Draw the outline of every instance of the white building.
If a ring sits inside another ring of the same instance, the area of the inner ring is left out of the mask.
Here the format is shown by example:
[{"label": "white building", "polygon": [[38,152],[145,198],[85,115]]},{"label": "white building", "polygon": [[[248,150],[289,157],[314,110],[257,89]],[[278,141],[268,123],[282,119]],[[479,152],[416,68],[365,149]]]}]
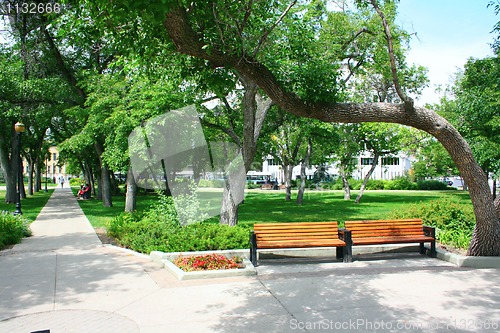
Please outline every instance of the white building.
[{"label": "white building", "polygon": [[[401,153],[396,155],[381,157],[370,179],[378,180],[381,179],[386,180],[390,180],[410,172],[412,160],[410,156]],[[281,166],[272,156],[268,156],[263,162],[262,168],[261,172],[250,171],[247,175],[250,176],[259,175],[258,179],[265,179],[266,177],[271,181],[276,181],[279,183],[284,183],[284,173]],[[356,166],[352,175],[353,179],[363,179],[369,171],[373,162],[373,156],[365,152],[356,157]],[[315,173],[322,173],[327,177],[338,177],[339,173],[337,165],[313,166],[306,169],[306,174],[308,179],[314,178]],[[292,180],[300,178],[300,165],[293,167],[292,176]]]}]

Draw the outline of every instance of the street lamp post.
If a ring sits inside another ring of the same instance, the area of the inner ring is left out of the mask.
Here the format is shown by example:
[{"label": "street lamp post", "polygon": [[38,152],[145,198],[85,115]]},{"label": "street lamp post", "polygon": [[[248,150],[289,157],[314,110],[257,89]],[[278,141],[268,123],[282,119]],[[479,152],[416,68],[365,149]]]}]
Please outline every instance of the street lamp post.
[{"label": "street lamp post", "polygon": [[15,131],[17,134],[18,161],[17,180],[16,206],[16,211],[15,209],[14,215],[22,215],[21,206],[21,190],[23,173],[22,170],[21,147],[21,136],[25,129],[25,125],[23,123],[17,122],[15,125]]},{"label": "street lamp post", "polygon": [[45,167],[46,171],[45,183],[45,187],[44,192],[48,192],[47,186],[48,178],[48,160],[46,157],[46,163]]}]

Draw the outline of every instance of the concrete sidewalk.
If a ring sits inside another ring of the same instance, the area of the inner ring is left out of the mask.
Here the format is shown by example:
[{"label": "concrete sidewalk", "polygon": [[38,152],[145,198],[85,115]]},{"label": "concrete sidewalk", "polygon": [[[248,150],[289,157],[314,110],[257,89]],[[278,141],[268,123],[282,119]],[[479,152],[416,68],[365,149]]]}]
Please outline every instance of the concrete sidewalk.
[{"label": "concrete sidewalk", "polygon": [[339,263],[321,259],[261,259],[257,276],[191,281],[179,281],[145,257],[132,254],[122,249],[102,245],[69,190],[58,188],[32,226],[34,235],[12,249],[0,252],[0,333],[46,331],[52,332],[314,332],[318,331],[363,332],[495,332],[500,330],[500,270],[459,268],[447,262],[418,255],[414,253],[367,255],[352,264]]}]

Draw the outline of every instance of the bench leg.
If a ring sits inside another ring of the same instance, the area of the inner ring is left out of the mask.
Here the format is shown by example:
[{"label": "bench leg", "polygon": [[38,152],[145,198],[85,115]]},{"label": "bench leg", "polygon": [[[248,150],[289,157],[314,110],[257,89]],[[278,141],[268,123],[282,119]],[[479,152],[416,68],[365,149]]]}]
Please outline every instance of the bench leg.
[{"label": "bench leg", "polygon": [[254,266],[257,266],[257,247],[256,236],[254,232],[251,232],[250,239],[250,260]]},{"label": "bench leg", "polygon": [[343,259],[344,255],[344,247],[336,247],[336,257],[338,260]]},{"label": "bench leg", "polygon": [[430,255],[432,258],[436,258],[437,256],[437,254],[435,242],[434,240],[432,243],[431,241],[431,248]]},{"label": "bench leg", "polygon": [[351,243],[348,247],[346,244],[346,246],[342,248],[343,252],[343,262],[346,263],[352,263],[352,245]]},{"label": "bench leg", "polygon": [[418,248],[420,248],[419,253],[423,255],[426,254],[426,250],[424,246],[424,243],[420,243],[420,247]]}]

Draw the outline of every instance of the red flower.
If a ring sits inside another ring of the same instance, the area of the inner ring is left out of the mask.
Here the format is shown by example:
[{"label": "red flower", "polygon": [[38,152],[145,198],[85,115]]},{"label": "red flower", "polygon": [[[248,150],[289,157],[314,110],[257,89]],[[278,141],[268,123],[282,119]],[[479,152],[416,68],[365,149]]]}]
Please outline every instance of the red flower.
[{"label": "red flower", "polygon": [[208,254],[206,255],[192,256],[186,257],[180,256],[173,262],[176,266],[187,272],[192,271],[210,270],[229,269],[243,268],[242,259],[236,256],[231,258],[228,258],[222,255],[212,254]]}]

